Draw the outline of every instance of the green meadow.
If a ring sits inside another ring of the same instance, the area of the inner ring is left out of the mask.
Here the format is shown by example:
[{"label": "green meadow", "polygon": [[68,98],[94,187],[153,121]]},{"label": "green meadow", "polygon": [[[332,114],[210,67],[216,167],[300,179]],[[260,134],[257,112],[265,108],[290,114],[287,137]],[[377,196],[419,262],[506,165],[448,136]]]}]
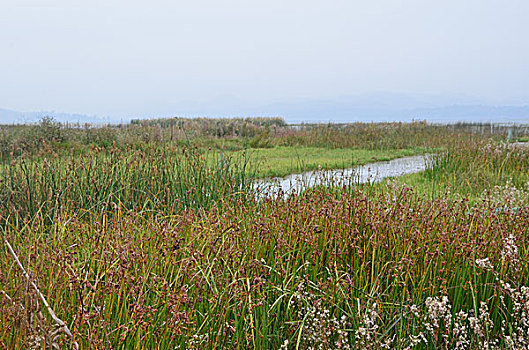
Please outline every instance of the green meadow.
[{"label": "green meadow", "polygon": [[249,160],[251,167],[256,170],[256,175],[260,177],[283,177],[290,174],[321,169],[342,169],[379,161],[386,161],[407,156],[411,156],[425,153],[429,149],[421,147],[405,149],[377,150],[346,148],[337,148],[294,146],[278,146],[271,148],[266,148],[252,149],[233,152],[228,152],[226,156],[245,157]]}]

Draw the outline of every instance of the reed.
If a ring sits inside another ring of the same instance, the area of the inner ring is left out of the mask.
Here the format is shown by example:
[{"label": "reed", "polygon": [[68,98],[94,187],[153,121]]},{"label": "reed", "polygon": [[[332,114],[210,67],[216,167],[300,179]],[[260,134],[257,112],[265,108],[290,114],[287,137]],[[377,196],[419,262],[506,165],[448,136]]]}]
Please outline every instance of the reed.
[{"label": "reed", "polygon": [[[305,348],[320,343],[334,348],[340,338],[343,345],[360,346],[362,329],[366,327],[366,311],[376,302],[376,330],[373,334],[378,345],[395,337],[392,346],[404,346],[408,338],[422,331],[429,344],[452,344],[453,339],[436,338],[443,330],[430,334],[420,318],[410,322],[412,305],[422,312],[428,312],[427,299],[446,296],[452,305],[451,316],[462,310],[467,312],[483,301],[489,306],[489,316],[494,325],[486,336],[504,343],[510,332],[502,333],[502,321],[508,326],[518,321],[508,297],[502,306],[493,272],[477,270],[475,260],[488,258],[503,280],[526,286],[528,279],[527,268],[528,210],[497,214],[489,202],[470,209],[468,202],[429,201],[415,196],[408,187],[396,192],[370,199],[360,192],[338,195],[315,191],[308,196],[294,196],[286,200],[268,199],[257,202],[234,197],[203,210],[189,210],[168,217],[163,215],[146,216],[140,211],[127,209],[123,204],[88,218],[67,210],[59,212],[51,226],[40,215],[28,222],[8,223],[2,234],[12,245],[59,318],[65,321],[81,348],[181,347],[192,348],[279,348],[287,339],[292,348]],[[26,311],[14,308],[10,302],[2,301],[0,340],[10,348],[24,345],[26,333],[34,330],[25,320]],[[26,290],[18,286],[19,274],[8,254],[1,254],[2,288],[15,305],[26,305]],[[516,247],[516,267],[503,256],[505,242],[512,234]]]},{"label": "reed", "polygon": [[400,182],[409,184],[430,196],[448,196],[452,197],[467,196],[474,202],[488,196],[498,197],[497,200],[504,201],[514,196],[518,197],[516,206],[529,204],[528,198],[524,198],[523,192],[529,191],[529,151],[528,146],[487,140],[474,140],[459,143],[449,148],[448,152],[442,152],[434,157],[424,173],[402,178]]},{"label": "reed", "polygon": [[213,152],[207,157],[193,148],[152,147],[141,150],[129,150],[93,148],[87,155],[45,158],[34,161],[22,158],[14,160],[9,164],[1,168],[0,217],[30,218],[39,215],[52,220],[61,209],[76,212],[99,212],[109,210],[117,206],[130,210],[161,213],[168,215],[174,214],[186,209],[208,207],[228,196],[243,196],[248,192],[252,173],[243,154],[236,157],[227,157],[220,153]]},{"label": "reed", "polygon": [[[255,197],[250,187],[256,174],[245,155],[235,159],[221,152],[209,154],[189,143],[184,149],[173,143],[152,142],[136,147],[93,147],[85,153],[51,156],[53,152],[35,158],[30,155],[14,156],[0,168],[0,230],[0,346],[11,349],[78,346],[82,349],[116,348],[201,349],[376,349],[380,348],[417,349],[525,348],[529,342],[529,253],[529,209],[522,185],[527,181],[529,165],[527,149],[462,135],[453,137],[428,170],[417,177],[459,195],[426,195],[415,187],[392,183],[381,191],[372,186],[319,187],[297,195]],[[396,135],[387,147],[407,147],[416,142],[401,143]],[[519,197],[508,197],[513,188],[521,193]],[[372,147],[384,147],[377,140]]]}]

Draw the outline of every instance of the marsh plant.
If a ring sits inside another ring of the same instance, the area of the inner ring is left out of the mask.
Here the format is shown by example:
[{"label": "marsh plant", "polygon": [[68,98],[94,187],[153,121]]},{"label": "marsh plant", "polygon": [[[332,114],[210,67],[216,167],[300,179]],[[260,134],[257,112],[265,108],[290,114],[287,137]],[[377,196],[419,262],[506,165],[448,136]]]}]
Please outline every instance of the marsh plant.
[{"label": "marsh plant", "polygon": [[[14,156],[0,167],[0,347],[10,349],[39,348],[121,349],[138,348],[179,349],[424,349],[529,348],[529,276],[528,272],[529,208],[514,191],[525,191],[529,158],[526,150],[500,145],[497,151],[482,152],[487,142],[455,139],[463,142],[436,157],[431,168],[417,177],[450,187],[458,196],[426,196],[412,187],[394,184],[383,191],[352,186],[320,187],[288,196],[254,196],[245,159],[233,159],[220,154],[211,158],[199,148],[150,142],[139,149],[131,146],[93,147],[85,153],[62,155],[52,150],[35,159],[29,154]],[[334,131],[319,127],[302,129],[298,135],[330,134]],[[390,144],[405,142],[407,130],[397,129]],[[296,141],[288,130],[274,142]],[[346,143],[352,131],[345,128],[339,139]],[[425,125],[412,125],[423,133],[431,132]],[[375,136],[372,147],[385,147]],[[374,134],[378,127],[368,127]]]},{"label": "marsh plant", "polygon": [[518,208],[522,206],[527,206],[529,203],[529,182],[525,183],[519,188],[513,185],[511,180],[507,180],[504,185],[497,185],[492,188],[492,190],[483,193],[483,197],[492,201],[505,207],[505,209],[510,208]]},{"label": "marsh plant", "polygon": [[[72,330],[73,340],[60,333],[54,342],[62,346],[77,342],[80,348],[152,347],[161,348],[259,348],[318,349],[343,348],[460,348],[517,346],[525,341],[527,332],[525,316],[527,272],[528,209],[497,212],[489,201],[470,208],[468,201],[428,200],[414,194],[410,188],[400,188],[395,192],[368,198],[363,192],[336,193],[322,189],[284,199],[267,198],[257,201],[232,195],[206,209],[190,208],[175,215],[154,215],[122,205],[87,217],[82,211],[58,211],[52,223],[37,215],[32,220],[4,221],[3,237],[10,242],[24,266],[57,315]],[[53,323],[46,314],[47,326],[21,326],[30,312],[31,297],[10,255],[2,253],[0,263],[2,293],[0,304],[1,342],[8,348],[28,347],[29,341],[41,340],[43,345]]]}]

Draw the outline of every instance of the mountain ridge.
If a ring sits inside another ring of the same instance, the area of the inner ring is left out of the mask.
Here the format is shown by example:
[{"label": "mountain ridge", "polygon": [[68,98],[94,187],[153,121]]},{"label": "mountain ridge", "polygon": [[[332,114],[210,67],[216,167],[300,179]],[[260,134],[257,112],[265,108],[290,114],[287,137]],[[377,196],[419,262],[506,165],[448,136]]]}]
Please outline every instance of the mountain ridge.
[{"label": "mountain ridge", "polygon": [[293,101],[282,101],[261,106],[239,105],[227,101],[224,105],[206,104],[198,105],[188,108],[181,108],[178,112],[144,116],[133,115],[123,118],[105,117],[75,113],[67,113],[51,111],[29,112],[23,112],[0,108],[0,124],[12,124],[35,123],[45,116],[49,116],[62,123],[116,124],[122,122],[129,122],[133,119],[141,119],[177,117],[237,117],[260,116],[282,116],[287,123],[315,122],[336,122],[340,123],[355,122],[382,122],[424,120],[437,123],[470,122],[502,122],[529,123],[529,104],[511,105],[498,104],[494,105],[483,103],[477,100],[467,103],[460,101],[456,103],[445,103],[437,102],[433,99],[411,97],[401,98],[397,95],[372,95],[361,97],[326,99],[301,99]]}]

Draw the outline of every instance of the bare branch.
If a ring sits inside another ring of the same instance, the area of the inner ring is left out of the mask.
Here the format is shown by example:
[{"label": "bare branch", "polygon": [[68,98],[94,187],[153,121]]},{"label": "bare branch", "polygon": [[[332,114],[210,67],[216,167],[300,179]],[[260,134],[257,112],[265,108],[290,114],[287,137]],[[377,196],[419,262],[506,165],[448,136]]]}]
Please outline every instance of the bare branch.
[{"label": "bare branch", "polygon": [[[44,296],[40,291],[36,284],[33,282],[18,258],[12,247],[8,241],[4,239],[5,243],[7,246],[11,254],[14,258],[19,267],[23,273],[24,276],[28,281],[36,292],[48,311],[48,312],[57,325],[63,329],[65,333],[69,338],[73,340],[73,336],[71,332],[64,321],[57,317],[55,313],[48,303]],[[78,344],[75,340],[72,345],[75,349],[79,348]]]}]

